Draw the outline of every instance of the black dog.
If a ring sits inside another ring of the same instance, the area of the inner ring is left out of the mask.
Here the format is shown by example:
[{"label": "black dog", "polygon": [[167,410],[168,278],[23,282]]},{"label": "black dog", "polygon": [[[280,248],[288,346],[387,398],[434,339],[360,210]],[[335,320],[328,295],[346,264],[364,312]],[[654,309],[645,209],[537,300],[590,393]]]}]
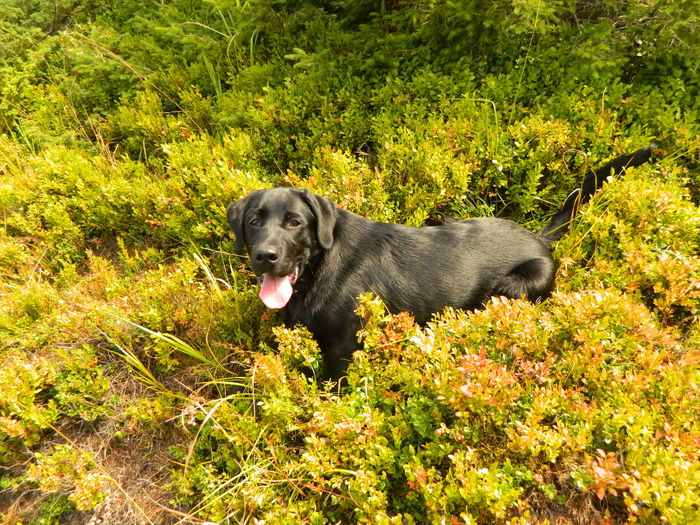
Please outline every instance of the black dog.
[{"label": "black dog", "polygon": [[569,195],[561,210],[544,229],[535,235],[508,219],[482,218],[418,228],[375,222],[338,208],[329,200],[304,190],[281,188],[257,191],[228,206],[227,215],[240,251],[247,247],[254,271],[261,281],[260,297],[269,308],[283,309],[286,325],[303,324],[310,329],[324,353],[328,378],[336,380],[343,376],[353,352],[358,348],[357,335],[361,323],[354,313],[360,293],[371,291],[381,298],[392,313],[410,311],[419,323],[426,323],[433,314],[448,306],[465,309],[475,309],[495,295],[537,301],[548,296],[553,286],[555,267],[550,251],[551,243],[563,235],[579,205],[587,200],[613,171],[618,173],[629,166],[637,166],[649,160],[652,148],[648,147],[614,160],[587,177],[581,189]]}]

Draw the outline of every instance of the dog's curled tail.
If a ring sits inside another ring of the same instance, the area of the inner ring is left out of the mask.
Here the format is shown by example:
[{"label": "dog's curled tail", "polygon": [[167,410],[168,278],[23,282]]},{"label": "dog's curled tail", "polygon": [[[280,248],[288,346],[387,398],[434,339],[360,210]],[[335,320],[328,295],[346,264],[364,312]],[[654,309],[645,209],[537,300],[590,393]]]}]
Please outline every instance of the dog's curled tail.
[{"label": "dog's curled tail", "polygon": [[568,231],[570,222],[582,204],[586,203],[612,173],[618,174],[627,168],[639,166],[647,162],[656,146],[653,145],[640,149],[630,154],[624,155],[613,160],[586,176],[581,187],[574,190],[565,200],[561,209],[543,229],[537,233],[549,244],[558,240]]}]

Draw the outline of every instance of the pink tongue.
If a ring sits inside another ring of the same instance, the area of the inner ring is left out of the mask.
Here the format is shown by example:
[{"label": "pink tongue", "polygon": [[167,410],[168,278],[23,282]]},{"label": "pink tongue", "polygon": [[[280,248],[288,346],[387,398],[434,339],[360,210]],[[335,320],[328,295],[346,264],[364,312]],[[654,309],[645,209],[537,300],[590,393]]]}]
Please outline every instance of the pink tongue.
[{"label": "pink tongue", "polygon": [[293,274],[280,277],[267,273],[263,274],[263,281],[260,288],[259,297],[268,308],[273,309],[281,309],[288,303],[293,293],[292,280]]}]

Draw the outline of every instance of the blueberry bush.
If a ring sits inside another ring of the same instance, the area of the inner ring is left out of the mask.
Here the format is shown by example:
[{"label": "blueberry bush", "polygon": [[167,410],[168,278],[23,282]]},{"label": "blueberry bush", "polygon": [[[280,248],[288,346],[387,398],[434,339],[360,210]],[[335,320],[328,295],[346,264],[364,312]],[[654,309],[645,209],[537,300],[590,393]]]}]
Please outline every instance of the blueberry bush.
[{"label": "blueberry bush", "polygon": [[[483,524],[695,523],[700,521],[700,22],[694,0],[452,1],[298,0],[200,1],[0,0],[0,518],[6,524],[396,523]],[[658,145],[652,163],[614,176],[583,209],[554,251],[558,272],[554,294],[540,304],[494,298],[479,311],[445,310],[421,327],[406,313],[390,315],[374,295],[360,297],[361,344],[340,391],[320,381],[324,356],[305,327],[286,327],[257,300],[256,281],[226,224],[225,205],[251,191],[283,184],[309,189],[366,218],[418,226],[447,218],[500,215],[537,231],[591,168],[650,143]]]}]

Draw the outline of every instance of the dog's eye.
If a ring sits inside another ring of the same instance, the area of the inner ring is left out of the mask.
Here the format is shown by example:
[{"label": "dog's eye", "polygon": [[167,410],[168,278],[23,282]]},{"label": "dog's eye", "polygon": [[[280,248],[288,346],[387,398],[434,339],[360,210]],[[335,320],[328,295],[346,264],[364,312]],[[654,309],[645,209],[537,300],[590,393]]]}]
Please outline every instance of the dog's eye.
[{"label": "dog's eye", "polygon": [[257,226],[261,223],[260,222],[259,218],[255,217],[249,220],[249,224],[253,226]]},{"label": "dog's eye", "polygon": [[289,225],[293,227],[297,227],[301,225],[302,223],[300,220],[296,219],[292,219],[289,221]]}]

